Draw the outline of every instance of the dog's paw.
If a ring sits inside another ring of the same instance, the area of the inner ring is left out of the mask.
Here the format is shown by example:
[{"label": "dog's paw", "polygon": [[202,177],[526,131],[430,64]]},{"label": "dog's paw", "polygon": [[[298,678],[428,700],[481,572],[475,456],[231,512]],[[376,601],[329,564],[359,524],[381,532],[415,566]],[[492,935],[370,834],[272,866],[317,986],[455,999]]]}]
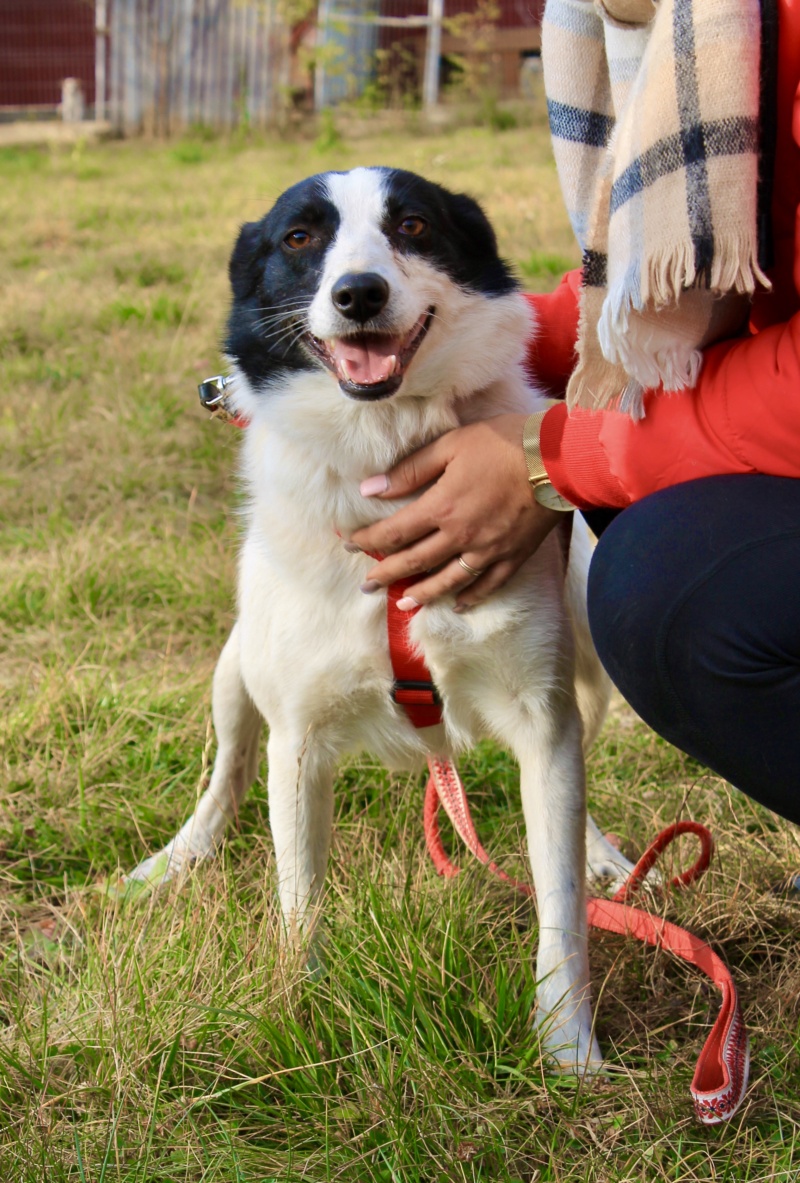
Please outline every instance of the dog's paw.
[{"label": "dog's paw", "polygon": [[[614,842],[610,840],[614,835],[604,836],[592,823],[587,829],[587,848],[586,855],[587,879],[590,886],[596,888],[601,887],[612,896],[625,886],[635,865],[625,856]],[[651,868],[641,886],[648,890],[656,890],[662,886],[662,877],[657,868]]]},{"label": "dog's paw", "polygon": [[586,865],[588,878],[592,881],[614,881],[615,886],[620,886],[628,877],[633,869],[633,865],[612,841],[591,823],[587,828]]},{"label": "dog's paw", "polygon": [[315,934],[309,943],[305,955],[305,969],[310,979],[317,982],[327,976],[328,967],[325,944],[319,933]]},{"label": "dog's paw", "polygon": [[551,1071],[555,1073],[582,1077],[596,1075],[604,1072],[605,1064],[597,1040],[590,1027],[582,1025],[577,1027],[569,1021],[560,1023],[558,1015],[537,1015],[537,1025],[544,1059]]},{"label": "dog's paw", "polygon": [[160,851],[145,859],[124,877],[124,882],[129,885],[140,884],[146,889],[155,889],[178,877],[181,873],[199,861],[211,857],[216,853],[217,845],[214,836],[210,834],[192,816],[171,841]]},{"label": "dog's paw", "polygon": [[556,974],[540,984],[534,1022],[544,1057],[555,1072],[568,1073],[582,1077],[601,1071],[604,1064],[600,1047],[592,1029],[592,1009],[588,1004],[587,990],[575,995],[572,988],[560,994],[556,994]]},{"label": "dog's paw", "polygon": [[209,857],[215,853],[215,846],[188,841],[182,834],[178,834],[165,848],[140,862],[136,867],[124,876],[124,882],[131,886],[131,890],[136,891],[131,885],[138,884],[147,889],[153,890],[178,877],[182,872],[201,860]]},{"label": "dog's paw", "polygon": [[124,884],[140,884],[144,888],[154,889],[163,885],[178,874],[184,864],[169,848],[174,844],[170,843],[167,847],[145,859],[123,877]]},{"label": "dog's paw", "polygon": [[143,861],[129,873],[122,872],[99,885],[98,889],[103,895],[112,900],[130,902],[150,893],[172,878],[175,872],[171,869],[168,848],[165,849]]}]

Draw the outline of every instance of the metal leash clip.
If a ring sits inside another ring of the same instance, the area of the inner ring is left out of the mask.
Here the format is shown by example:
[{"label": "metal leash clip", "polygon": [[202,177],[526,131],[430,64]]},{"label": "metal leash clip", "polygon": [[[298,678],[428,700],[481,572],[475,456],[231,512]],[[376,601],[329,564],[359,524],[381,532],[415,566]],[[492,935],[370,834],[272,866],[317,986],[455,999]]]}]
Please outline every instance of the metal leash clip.
[{"label": "metal leash clip", "polygon": [[233,377],[218,375],[207,379],[198,385],[198,392],[201,406],[210,412],[212,417],[227,422],[234,422],[237,417],[235,412],[231,408],[225,394],[226,389],[233,383]]}]

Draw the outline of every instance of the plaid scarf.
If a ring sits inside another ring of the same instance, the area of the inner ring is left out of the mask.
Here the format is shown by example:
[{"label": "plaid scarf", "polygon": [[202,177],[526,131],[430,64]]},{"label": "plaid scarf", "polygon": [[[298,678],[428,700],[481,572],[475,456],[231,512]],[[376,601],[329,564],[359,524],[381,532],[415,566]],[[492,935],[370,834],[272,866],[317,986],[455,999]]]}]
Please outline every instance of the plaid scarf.
[{"label": "plaid scarf", "polygon": [[702,363],[702,346],[739,330],[758,282],[770,286],[759,266],[757,215],[760,14],[759,0],[596,0],[547,0],[542,30],[544,75],[556,163],[573,228],[583,251],[583,282],[577,365],[567,389],[567,404],[595,408],[612,405],[639,418],[644,388],[676,390],[694,386]]}]

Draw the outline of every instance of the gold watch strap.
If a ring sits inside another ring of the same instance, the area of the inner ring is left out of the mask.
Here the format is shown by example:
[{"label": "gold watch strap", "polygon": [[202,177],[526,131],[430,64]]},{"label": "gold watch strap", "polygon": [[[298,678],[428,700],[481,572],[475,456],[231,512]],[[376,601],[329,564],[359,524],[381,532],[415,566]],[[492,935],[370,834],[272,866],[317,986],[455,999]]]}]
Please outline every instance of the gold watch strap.
[{"label": "gold watch strap", "polygon": [[523,447],[529,476],[529,480],[534,496],[538,503],[548,508],[564,512],[575,508],[567,499],[560,495],[553,485],[548,474],[542,457],[540,439],[542,420],[552,406],[557,405],[559,400],[549,399],[545,407],[531,414],[526,420],[523,430]]},{"label": "gold watch strap", "polygon": [[558,400],[550,399],[544,408],[531,414],[525,422],[523,432],[523,447],[529,475],[529,482],[534,488],[541,483],[550,483],[550,479],[544,464],[541,452],[540,435],[542,420],[552,406],[556,405]]}]

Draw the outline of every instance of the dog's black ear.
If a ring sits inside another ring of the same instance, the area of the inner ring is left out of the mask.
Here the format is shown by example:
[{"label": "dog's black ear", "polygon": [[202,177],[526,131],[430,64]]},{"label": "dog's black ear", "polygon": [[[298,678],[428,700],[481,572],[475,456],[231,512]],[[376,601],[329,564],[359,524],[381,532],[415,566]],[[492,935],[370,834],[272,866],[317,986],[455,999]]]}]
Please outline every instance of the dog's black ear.
[{"label": "dog's black ear", "polygon": [[479,203],[467,194],[451,194],[449,213],[453,223],[461,235],[468,241],[475,244],[476,252],[484,254],[497,254],[497,240],[492,226]]},{"label": "dog's black ear", "polygon": [[501,296],[517,290],[519,285],[507,263],[499,256],[497,240],[492,226],[479,203],[466,194],[450,194],[448,212],[458,251],[459,259],[457,275],[464,282],[490,296]]},{"label": "dog's black ear", "polygon": [[258,263],[261,255],[262,235],[262,222],[245,223],[241,229],[229,262],[229,277],[235,299],[245,299],[254,292],[258,278]]}]

